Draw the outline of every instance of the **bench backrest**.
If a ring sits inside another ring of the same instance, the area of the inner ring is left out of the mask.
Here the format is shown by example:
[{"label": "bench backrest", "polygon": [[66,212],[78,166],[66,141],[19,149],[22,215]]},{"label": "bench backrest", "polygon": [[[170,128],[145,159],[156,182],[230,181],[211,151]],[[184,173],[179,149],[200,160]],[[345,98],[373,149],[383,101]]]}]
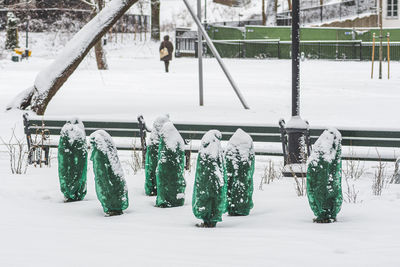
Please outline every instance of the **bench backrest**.
[{"label": "bench backrest", "polygon": [[[116,137],[140,137],[140,130],[138,122],[113,122],[91,121],[82,121],[85,126],[86,135],[88,136],[95,131],[99,129],[103,129],[107,131],[111,136]],[[29,124],[25,131],[26,134],[35,134],[39,130],[43,129],[43,128],[47,129],[50,135],[60,135],[61,129],[67,121],[53,120],[41,120],[33,119],[29,120]]]},{"label": "bench backrest", "polygon": [[[222,134],[222,140],[227,142],[239,127],[250,135],[254,142],[267,143],[281,143],[281,134],[279,125],[233,125],[213,123],[208,124],[204,123],[178,123],[174,124],[177,129],[185,140],[189,141],[194,140],[200,140],[206,132],[213,129],[219,130]],[[365,147],[373,147],[400,148],[400,130],[373,129],[361,128],[356,129],[344,128],[338,128],[343,137],[342,146]],[[141,129],[147,129],[137,121],[116,122],[112,122],[89,120],[83,121],[85,126],[86,134],[89,135],[99,129],[105,129],[112,137],[120,137],[141,138]],[[34,134],[44,128],[47,129],[49,135],[59,135],[65,122],[64,120],[42,119],[34,118],[29,120],[25,128],[26,135]],[[325,129],[316,127],[311,127],[309,132],[311,144],[315,142]],[[258,155],[284,155],[276,151],[259,151]]]}]

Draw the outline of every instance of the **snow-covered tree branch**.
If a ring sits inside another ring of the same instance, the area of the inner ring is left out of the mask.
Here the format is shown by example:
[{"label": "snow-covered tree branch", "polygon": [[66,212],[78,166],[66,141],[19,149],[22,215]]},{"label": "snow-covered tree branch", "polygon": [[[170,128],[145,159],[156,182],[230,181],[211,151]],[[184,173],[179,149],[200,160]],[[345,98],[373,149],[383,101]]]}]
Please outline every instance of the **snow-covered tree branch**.
[{"label": "snow-covered tree branch", "polygon": [[113,0],[76,34],[63,50],[51,64],[40,72],[37,76],[32,87],[23,91],[7,106],[7,110],[15,108],[25,109],[29,107],[39,115],[43,115],[50,101],[72,73],[73,73],[90,50],[101,38],[117,21],[137,0]]}]

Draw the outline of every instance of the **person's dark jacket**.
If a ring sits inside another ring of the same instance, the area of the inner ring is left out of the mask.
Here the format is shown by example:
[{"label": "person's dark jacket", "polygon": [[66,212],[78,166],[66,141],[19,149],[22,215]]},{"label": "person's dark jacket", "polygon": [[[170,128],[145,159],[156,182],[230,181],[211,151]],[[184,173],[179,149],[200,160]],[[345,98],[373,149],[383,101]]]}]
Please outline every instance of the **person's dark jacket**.
[{"label": "person's dark jacket", "polygon": [[161,51],[164,47],[166,47],[168,51],[168,55],[162,58],[161,60],[165,61],[169,61],[172,60],[172,55],[174,48],[173,49],[173,44],[169,41],[163,41],[160,46],[159,50]]}]

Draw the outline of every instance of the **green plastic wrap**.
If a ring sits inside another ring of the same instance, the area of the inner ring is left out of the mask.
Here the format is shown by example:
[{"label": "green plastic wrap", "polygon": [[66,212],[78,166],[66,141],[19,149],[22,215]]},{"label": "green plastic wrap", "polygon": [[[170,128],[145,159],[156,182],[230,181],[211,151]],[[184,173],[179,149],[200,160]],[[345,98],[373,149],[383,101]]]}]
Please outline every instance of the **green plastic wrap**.
[{"label": "green plastic wrap", "polygon": [[164,115],[157,117],[153,124],[153,128],[151,132],[150,137],[147,143],[147,146],[145,162],[145,194],[149,196],[153,196],[157,195],[157,187],[156,172],[158,161],[158,151],[159,147],[161,130],[164,124],[169,121],[169,115]]},{"label": "green plastic wrap", "polygon": [[226,171],[224,162],[223,151],[220,144],[221,134],[218,130],[209,130],[203,137],[201,141],[201,146],[199,150],[196,168],[195,179],[193,191],[192,206],[192,210],[196,218],[200,219],[204,222],[202,226],[207,227],[215,227],[216,223],[222,221],[222,215],[226,210],[226,178]]},{"label": "green plastic wrap", "polygon": [[90,139],[92,147],[92,153],[90,158],[93,162],[93,168],[95,176],[95,183],[96,193],[105,213],[109,215],[117,215],[122,214],[122,211],[128,208],[129,203],[127,186],[124,177],[124,173],[118,156],[116,147],[110,135],[103,130],[98,130],[90,135]]},{"label": "green plastic wrap", "polygon": [[61,130],[58,148],[58,170],[61,192],[63,193],[66,202],[77,201],[84,199],[87,191],[86,180],[87,182],[87,158],[88,154],[84,127],[81,121],[77,119],[72,119],[65,124]]},{"label": "green plastic wrap", "polygon": [[161,133],[161,137],[159,146],[158,163],[156,172],[157,188],[157,192],[156,207],[175,207],[184,205],[186,184],[184,178],[184,154],[184,142],[179,133],[171,122],[166,122],[163,127]]},{"label": "green plastic wrap", "polygon": [[341,183],[341,169],[342,165],[341,156],[341,134],[335,129],[329,129],[324,132],[315,143],[311,154],[308,160],[307,179],[307,194],[310,206],[316,217],[313,221],[317,222],[324,223],[335,221],[336,217],[340,210],[343,201]]},{"label": "green plastic wrap", "polygon": [[252,195],[253,193],[253,178],[255,162],[255,156],[252,138],[242,130],[238,129],[228,142],[225,153],[227,180],[227,210],[229,215],[234,216],[244,216],[248,215],[253,207]]}]

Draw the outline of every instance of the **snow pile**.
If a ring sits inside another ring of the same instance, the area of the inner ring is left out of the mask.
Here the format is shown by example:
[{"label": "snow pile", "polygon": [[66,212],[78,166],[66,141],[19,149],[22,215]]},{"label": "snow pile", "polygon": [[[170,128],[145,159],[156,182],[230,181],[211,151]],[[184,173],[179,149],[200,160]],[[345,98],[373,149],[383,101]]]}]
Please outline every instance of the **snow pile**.
[{"label": "snow pile", "polygon": [[161,131],[161,136],[162,136],[167,148],[173,151],[180,150],[184,150],[184,141],[183,139],[175,127],[172,122],[168,121],[164,125]]},{"label": "snow pile", "polygon": [[154,145],[159,143],[160,135],[161,135],[161,131],[165,123],[170,121],[169,119],[169,115],[167,114],[163,115],[162,115],[156,118],[153,124],[153,128],[150,135],[148,142],[149,145]]},{"label": "snow pile", "polygon": [[230,139],[225,150],[226,154],[226,157],[233,157],[237,152],[240,156],[241,161],[249,161],[250,154],[254,156],[254,150],[253,141],[250,135],[245,132],[240,128],[239,128]]},{"label": "snow pile", "polygon": [[68,139],[71,145],[76,141],[81,140],[85,142],[86,137],[85,130],[84,126],[82,122],[79,118],[74,118],[70,120],[62,127],[60,134],[62,136],[68,137]]},{"label": "snow pile", "polygon": [[114,143],[111,136],[105,131],[103,130],[98,130],[96,131],[90,135],[90,138],[92,145],[96,146],[96,148],[106,155],[109,160],[113,173],[118,176],[122,179],[124,178],[124,173],[118,156],[118,152]]},{"label": "snow pile", "polygon": [[285,126],[286,128],[293,129],[307,129],[309,128],[309,124],[299,116],[293,116],[287,123]]},{"label": "snow pile", "polygon": [[326,162],[330,163],[335,159],[337,151],[341,143],[342,138],[340,133],[336,128],[331,128],[324,131],[318,139],[313,146],[312,152],[310,156],[307,161],[307,165],[316,165],[320,158],[322,157]]},{"label": "snow pile", "polygon": [[220,141],[222,137],[222,135],[220,131],[216,130],[210,130],[205,134],[201,140],[201,146],[199,150],[199,154],[203,155],[202,156],[206,155],[211,158],[216,159],[221,156],[223,151],[221,145]]}]

